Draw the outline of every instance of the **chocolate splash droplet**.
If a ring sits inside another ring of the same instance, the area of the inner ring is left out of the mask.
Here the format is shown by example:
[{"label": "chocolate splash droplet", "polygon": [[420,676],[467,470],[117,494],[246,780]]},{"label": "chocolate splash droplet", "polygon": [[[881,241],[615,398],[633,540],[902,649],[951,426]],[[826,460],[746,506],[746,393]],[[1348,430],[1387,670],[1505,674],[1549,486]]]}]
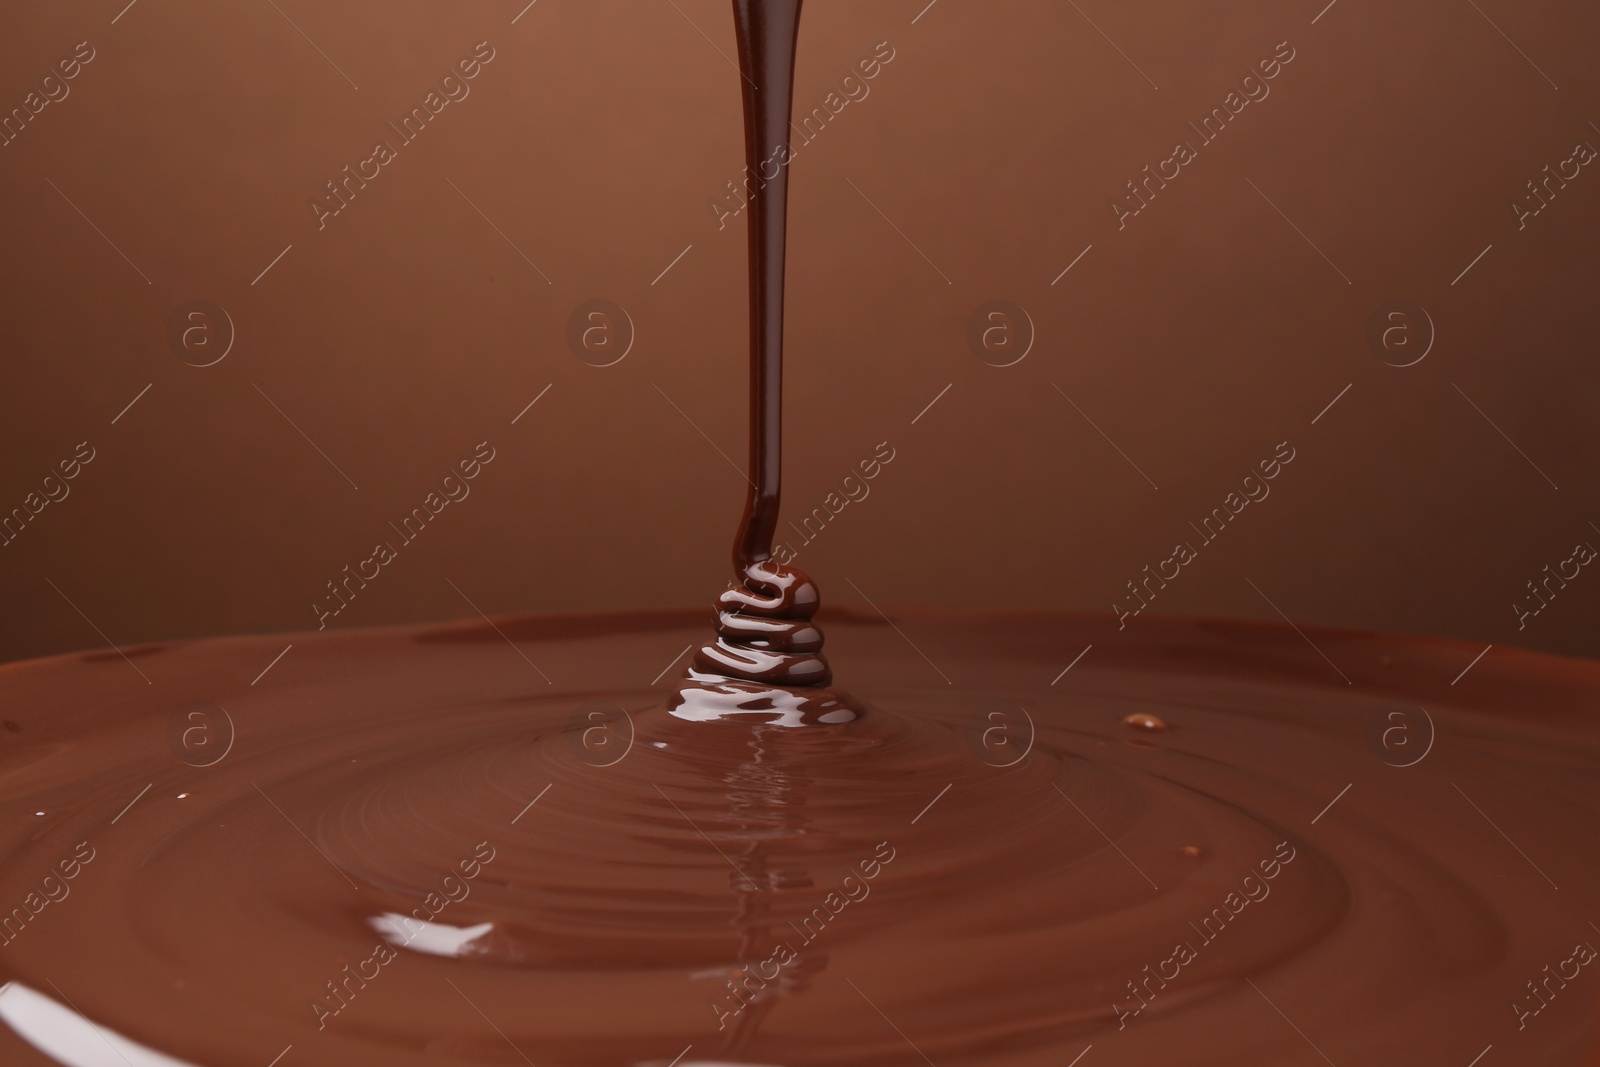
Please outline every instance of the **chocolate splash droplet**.
[{"label": "chocolate splash droplet", "polygon": [[1161,718],[1149,713],[1140,712],[1126,715],[1121,720],[1123,724],[1132,728],[1147,731],[1165,731],[1171,727]]}]

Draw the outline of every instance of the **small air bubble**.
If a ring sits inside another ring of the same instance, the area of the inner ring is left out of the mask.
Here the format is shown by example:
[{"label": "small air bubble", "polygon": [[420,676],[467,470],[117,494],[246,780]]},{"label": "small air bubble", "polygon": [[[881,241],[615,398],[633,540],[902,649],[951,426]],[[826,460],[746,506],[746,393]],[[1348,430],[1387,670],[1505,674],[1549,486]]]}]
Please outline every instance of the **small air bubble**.
[{"label": "small air bubble", "polygon": [[1169,729],[1168,723],[1156,716],[1148,713],[1133,713],[1126,716],[1121,720],[1123,724],[1136,729],[1151,731],[1161,731]]}]

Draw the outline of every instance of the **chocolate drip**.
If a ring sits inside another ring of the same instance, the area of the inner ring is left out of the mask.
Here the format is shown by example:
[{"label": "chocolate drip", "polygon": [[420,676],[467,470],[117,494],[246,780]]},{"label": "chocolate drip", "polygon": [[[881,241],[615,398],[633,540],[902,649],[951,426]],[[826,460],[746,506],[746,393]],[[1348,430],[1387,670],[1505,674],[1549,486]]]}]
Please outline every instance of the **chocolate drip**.
[{"label": "chocolate drip", "polygon": [[771,559],[781,495],[782,351],[789,134],[797,38],[802,0],[733,0],[744,95],[747,164],[758,185],[751,198],[749,229],[750,343],[750,490],[733,549],[735,584],[717,598],[717,642],[702,648],[694,658],[695,677],[704,681],[732,679],[784,686],[827,685],[832,676],[822,651],[823,634],[811,620],[820,602],[816,585],[801,571]]}]

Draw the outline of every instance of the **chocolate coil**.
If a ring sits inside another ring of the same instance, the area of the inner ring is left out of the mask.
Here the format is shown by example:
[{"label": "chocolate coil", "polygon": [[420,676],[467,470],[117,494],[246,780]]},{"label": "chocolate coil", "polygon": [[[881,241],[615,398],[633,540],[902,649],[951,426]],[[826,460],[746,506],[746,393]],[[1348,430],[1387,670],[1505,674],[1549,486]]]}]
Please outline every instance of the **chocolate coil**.
[{"label": "chocolate coil", "polygon": [[695,655],[692,667],[701,674],[785,686],[827,685],[831,680],[831,669],[821,651],[824,641],[821,631],[811,620],[821,603],[817,586],[799,569],[767,559],[745,567],[742,581],[719,595],[716,612],[716,642],[702,647]]}]

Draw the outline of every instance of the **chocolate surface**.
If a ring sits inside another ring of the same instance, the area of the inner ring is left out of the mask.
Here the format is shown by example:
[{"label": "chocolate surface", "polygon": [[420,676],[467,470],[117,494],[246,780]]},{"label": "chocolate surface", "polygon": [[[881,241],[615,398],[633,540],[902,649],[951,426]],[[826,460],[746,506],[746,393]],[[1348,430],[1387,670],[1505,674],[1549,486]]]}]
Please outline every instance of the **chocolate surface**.
[{"label": "chocolate surface", "polygon": [[1288,627],[1153,620],[1059,674],[1103,618],[913,616],[896,621],[955,683],[947,686],[892,628],[874,617],[833,616],[834,656],[871,713],[847,725],[782,730],[751,719],[687,723],[663,712],[670,683],[647,684],[656,666],[701,631],[693,615],[533,619],[296,637],[296,652],[258,686],[247,684],[282,639],[223,639],[126,650],[153,684],[140,685],[120,657],[66,656],[0,668],[8,724],[0,738],[4,806],[0,894],[10,918],[0,956],[0,1063],[98,1065],[125,1040],[194,1067],[281,1063],[624,1065],[708,1064],[1065,1065],[1091,1044],[1094,1063],[1293,1064],[1331,1063],[1467,1063],[1490,1043],[1497,1063],[1589,1064],[1599,983],[1585,963],[1600,884],[1600,740],[1593,719],[1600,665],[1507,650],[1454,689],[1447,682],[1470,647],[1446,641],[1311,630],[1353,682],[1329,684],[1326,664]]}]

